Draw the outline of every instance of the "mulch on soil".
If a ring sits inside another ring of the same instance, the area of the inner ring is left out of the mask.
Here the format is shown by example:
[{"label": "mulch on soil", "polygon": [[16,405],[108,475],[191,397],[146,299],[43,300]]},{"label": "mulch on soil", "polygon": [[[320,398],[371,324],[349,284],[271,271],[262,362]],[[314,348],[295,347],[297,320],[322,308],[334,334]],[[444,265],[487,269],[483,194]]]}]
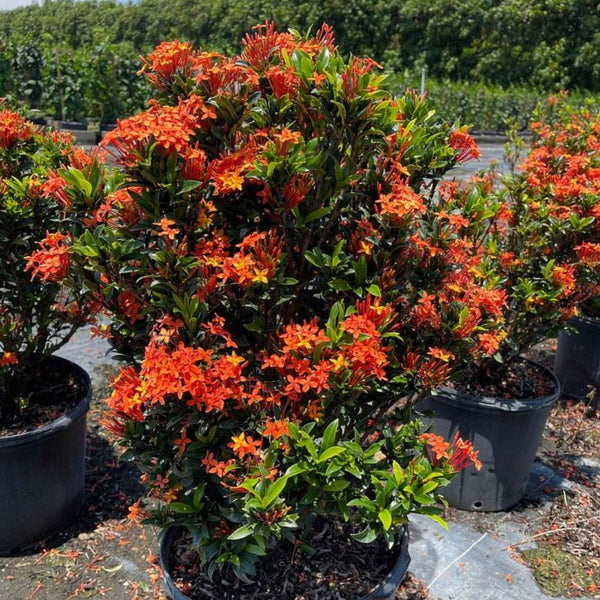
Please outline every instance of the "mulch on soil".
[{"label": "mulch on soil", "polygon": [[86,395],[87,391],[81,381],[74,374],[58,368],[55,362],[51,365],[44,365],[40,367],[39,375],[31,377],[27,380],[28,386],[23,389],[24,405],[18,414],[4,415],[0,423],[0,436],[7,436],[16,435],[35,430],[41,426],[51,422],[72,411]]},{"label": "mulch on soil", "polygon": [[286,540],[270,551],[257,565],[257,572],[250,583],[241,582],[227,566],[210,578],[199,560],[197,551],[190,547],[190,535],[184,530],[175,538],[170,554],[171,562],[169,570],[179,588],[193,600],[261,600],[275,598],[282,600],[353,600],[364,596],[373,590],[392,571],[399,551],[390,551],[383,540],[379,539],[369,544],[362,544],[352,539],[351,534],[356,532],[351,524],[318,517],[306,543],[310,546],[308,552]]},{"label": "mulch on soil", "polygon": [[[542,490],[552,501],[539,521],[529,524],[528,540],[537,546],[523,551],[522,556],[531,568],[542,590],[549,595],[563,595],[569,597],[581,597],[600,598],[600,407],[596,394],[592,391],[589,398],[581,401],[562,397],[552,410],[545,429],[543,442],[538,454],[538,460],[552,468],[563,481],[559,486],[557,481],[548,480]],[[552,366],[556,345],[556,341],[550,341],[537,348],[534,358],[548,367]]]},{"label": "mulch on soil", "polygon": [[520,359],[515,359],[505,365],[505,368],[500,368],[496,362],[488,372],[478,372],[466,377],[461,383],[454,386],[459,391],[473,396],[513,400],[512,399],[525,400],[550,396],[556,392],[554,381],[545,370],[536,364]]}]

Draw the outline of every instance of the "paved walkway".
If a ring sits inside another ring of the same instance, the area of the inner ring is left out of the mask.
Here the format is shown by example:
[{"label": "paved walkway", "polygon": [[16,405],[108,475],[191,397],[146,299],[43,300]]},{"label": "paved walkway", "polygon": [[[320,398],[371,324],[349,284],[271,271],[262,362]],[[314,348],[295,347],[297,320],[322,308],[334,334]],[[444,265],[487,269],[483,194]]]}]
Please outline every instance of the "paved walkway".
[{"label": "paved walkway", "polygon": [[[438,600],[546,600],[551,598],[541,591],[528,567],[520,561],[519,551],[535,547],[535,543],[529,540],[526,533],[527,525],[539,519],[551,505],[541,488],[569,489],[570,483],[548,468],[536,462],[531,473],[526,493],[529,498],[538,498],[541,505],[515,511],[492,513],[469,513],[464,511],[452,510],[448,519],[449,529],[445,530],[437,523],[421,515],[415,515],[411,518],[409,551],[412,559],[409,569],[417,577],[425,582],[432,597]],[[563,596],[554,598],[560,600],[567,600]]]}]

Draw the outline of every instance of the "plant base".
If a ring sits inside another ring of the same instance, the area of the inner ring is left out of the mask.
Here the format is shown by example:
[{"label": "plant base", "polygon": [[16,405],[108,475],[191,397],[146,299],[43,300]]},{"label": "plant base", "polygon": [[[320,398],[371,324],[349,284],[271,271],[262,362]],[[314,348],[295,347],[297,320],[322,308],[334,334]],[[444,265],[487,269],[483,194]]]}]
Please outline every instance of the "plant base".
[{"label": "plant base", "polygon": [[432,411],[435,415],[431,420],[433,432],[450,440],[458,430],[462,438],[470,440],[478,452],[482,467],[480,471],[470,467],[461,472],[442,492],[450,505],[460,509],[474,511],[499,511],[509,509],[522,499],[527,482],[551,407],[559,397],[560,385],[551,373],[540,366],[555,383],[555,393],[543,398],[520,400],[507,400],[488,398],[480,398],[448,389],[440,390],[438,394],[427,397],[417,409]]},{"label": "plant base", "polygon": [[74,375],[84,386],[86,393],[74,410],[54,421],[34,431],[0,438],[0,550],[0,555],[24,548],[54,533],[76,515],[83,501],[84,492],[86,416],[91,398],[91,382],[86,372],[71,362],[56,356],[49,359],[55,369]]},{"label": "plant base", "polygon": [[[408,550],[408,528],[405,524],[399,546],[399,555],[391,571],[379,585],[369,593],[357,599],[359,600],[394,600],[397,589],[405,577],[410,561],[410,556]],[[170,573],[170,554],[175,542],[182,530],[179,526],[167,529],[161,539],[160,554],[160,561],[163,572],[163,576],[169,592],[173,600],[190,600],[189,596],[185,595],[176,585]],[[276,571],[270,571],[274,582],[278,581]],[[283,598],[284,595],[273,591],[274,597]],[[294,590],[288,589],[288,595],[294,598]],[[260,594],[261,598],[265,594]]]}]

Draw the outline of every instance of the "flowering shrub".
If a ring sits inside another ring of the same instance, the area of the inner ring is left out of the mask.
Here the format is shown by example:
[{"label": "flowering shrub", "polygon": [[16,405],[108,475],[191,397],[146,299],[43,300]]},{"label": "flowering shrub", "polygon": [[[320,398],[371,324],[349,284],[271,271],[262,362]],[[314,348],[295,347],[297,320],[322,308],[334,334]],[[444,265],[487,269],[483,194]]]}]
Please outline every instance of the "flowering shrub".
[{"label": "flowering shrub", "polygon": [[58,170],[71,167],[70,178],[79,180],[82,187],[101,186],[101,172],[90,157],[75,146],[70,135],[41,131],[19,114],[0,106],[0,423],[5,424],[18,417],[21,409],[27,402],[31,377],[45,357],[64,344],[87,319],[90,311],[81,294],[66,285],[70,262],[68,244],[80,231],[78,223],[86,211],[86,203],[72,201],[64,192],[65,180],[58,176]]},{"label": "flowering shrub", "polygon": [[550,109],[542,119],[531,124],[535,137],[531,150],[522,162],[518,173],[507,179],[498,196],[502,209],[491,232],[490,241],[494,269],[503,280],[503,287],[507,290],[508,306],[506,325],[506,341],[502,352],[505,359],[522,352],[541,340],[555,335],[578,310],[580,305],[596,298],[600,290],[600,121],[597,116],[586,109],[572,109],[562,97],[550,99]]},{"label": "flowering shrub", "polygon": [[[464,128],[447,126],[417,95],[390,96],[370,59],[341,59],[327,25],[307,39],[266,26],[245,38],[240,57],[195,51],[188,43],[162,43],[145,61],[146,75],[158,92],[147,110],[123,121],[104,141],[125,173],[123,184],[97,191],[90,229],[71,244],[71,256],[90,298],[108,312],[112,322],[101,330],[128,363],[114,381],[106,422],[143,465],[152,492],[166,503],[152,514],[161,525],[179,521],[193,529],[203,560],[213,569],[227,562],[244,578],[272,540],[307,528],[315,514],[338,514],[361,525],[356,537],[367,542],[380,535],[392,543],[397,529],[413,510],[438,517],[439,488],[459,469],[476,460],[471,446],[456,438],[451,445],[431,436],[422,437],[420,422],[398,422],[390,411],[403,395],[430,388],[452,376],[452,366],[488,352],[485,335],[494,335],[501,325],[502,294],[477,273],[482,253],[464,235],[486,217],[474,203],[444,208],[434,199],[442,175],[456,163],[477,156],[477,148]],[[82,182],[68,179],[68,194],[82,194]]]}]

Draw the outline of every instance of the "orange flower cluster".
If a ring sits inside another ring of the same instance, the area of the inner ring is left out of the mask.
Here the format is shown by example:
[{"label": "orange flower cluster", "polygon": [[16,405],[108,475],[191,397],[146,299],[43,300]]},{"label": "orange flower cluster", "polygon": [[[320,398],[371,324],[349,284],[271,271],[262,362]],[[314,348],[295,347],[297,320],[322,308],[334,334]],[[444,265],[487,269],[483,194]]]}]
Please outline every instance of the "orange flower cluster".
[{"label": "orange flower cluster", "polygon": [[475,159],[479,159],[480,155],[480,151],[474,139],[467,133],[468,127],[465,126],[451,130],[449,140],[449,144],[456,152],[455,160],[460,163],[463,163]]},{"label": "orange flower cluster", "polygon": [[48,231],[46,237],[38,242],[39,250],[33,252],[30,256],[26,257],[27,261],[25,271],[31,271],[32,280],[37,277],[45,281],[56,282],[62,281],[68,274],[70,266],[70,261],[68,244],[70,237],[59,232],[51,233]]},{"label": "orange flower cluster", "polygon": [[257,153],[257,148],[251,139],[242,149],[214,161],[210,164],[209,173],[216,193],[223,195],[233,192],[241,191],[246,180],[245,177],[253,168]]},{"label": "orange flower cluster", "polygon": [[276,32],[274,23],[266,22],[265,24],[255,26],[256,33],[246,35],[242,41],[243,50],[241,54],[242,60],[246,62],[254,69],[259,72],[265,72],[275,62],[279,64],[283,62],[285,54],[290,55],[295,49],[299,49],[307,53],[311,56],[316,56],[326,47],[331,53],[335,52],[334,36],[332,28],[326,24],[322,25],[313,38],[306,40],[299,40],[288,32]]},{"label": "orange flower cluster", "polygon": [[440,436],[432,433],[428,433],[422,434],[418,437],[425,442],[428,448],[432,464],[436,465],[442,460],[447,460],[455,472],[459,472],[472,464],[479,471],[482,467],[482,463],[477,459],[478,451],[475,451],[471,442],[461,439],[457,431],[452,441],[448,442]]},{"label": "orange flower cluster", "polygon": [[93,218],[88,220],[86,224],[92,227],[103,223],[113,226],[117,226],[121,225],[129,227],[139,222],[143,217],[143,212],[133,199],[130,193],[140,193],[141,188],[134,185],[133,187],[125,188],[109,193],[103,203],[94,210]]},{"label": "orange flower cluster", "polygon": [[52,171],[50,171],[48,178],[43,185],[43,197],[52,199],[65,209],[70,206],[71,201],[66,192],[67,182],[59,175]]},{"label": "orange flower cluster", "polygon": [[283,247],[283,241],[278,238],[276,231],[258,233],[254,232],[246,236],[242,242],[238,245],[239,251],[232,256],[224,259],[221,276],[224,283],[231,281],[245,288],[255,284],[267,285],[275,273]]},{"label": "orange flower cluster", "polygon": [[18,359],[15,353],[6,351],[5,350],[0,358],[0,366],[4,367],[5,366],[18,364]]},{"label": "orange flower cluster", "polygon": [[29,121],[17,113],[9,110],[0,110],[0,149],[7,149],[14,145],[18,142],[25,143],[32,139],[37,131],[36,127]]},{"label": "orange flower cluster", "polygon": [[[596,116],[586,112],[570,114],[570,122],[543,126],[539,125],[536,133],[539,137],[531,151],[521,165],[521,169],[531,192],[541,202],[532,204],[532,208],[539,212],[549,211],[550,215],[557,219],[568,219],[572,214],[579,217],[592,216],[600,216],[600,212],[594,199],[600,191],[600,125]],[[600,228],[600,222],[595,225]]]},{"label": "orange flower cluster", "polygon": [[163,42],[149,55],[142,59],[144,63],[140,73],[148,72],[147,77],[150,83],[156,88],[163,91],[168,91],[173,83],[176,76],[185,79],[191,76],[193,71],[193,60],[196,54],[189,42],[180,42],[176,40],[172,42]]},{"label": "orange flower cluster", "polygon": [[386,369],[388,365],[391,348],[383,342],[382,331],[391,330],[394,317],[392,308],[368,297],[366,300],[357,302],[356,311],[339,322],[339,331],[347,334],[335,342],[315,321],[302,324],[287,325],[279,336],[281,347],[277,352],[263,356],[261,367],[265,370],[274,370],[281,376],[280,392],[288,400],[286,405],[294,418],[304,420],[312,417],[320,402],[321,394],[343,383],[342,387],[367,389],[372,380],[386,381],[387,377]]},{"label": "orange flower cluster", "polygon": [[398,179],[394,184],[390,193],[381,195],[377,201],[380,214],[387,216],[393,225],[401,225],[405,219],[413,219],[417,216],[423,214],[425,210],[423,199],[420,195],[414,192],[404,180]]},{"label": "orange flower cluster", "polygon": [[118,128],[108,133],[102,141],[102,146],[109,149],[116,157],[119,163],[126,165],[136,165],[144,158],[144,153],[150,145],[155,144],[159,152],[165,157],[175,153],[182,153],[189,152],[189,142],[196,131],[205,127],[204,122],[208,113],[208,108],[203,112],[196,113],[198,106],[202,101],[198,98],[192,107],[182,102],[179,106],[162,106],[156,103],[152,104],[149,109],[120,122]]}]

